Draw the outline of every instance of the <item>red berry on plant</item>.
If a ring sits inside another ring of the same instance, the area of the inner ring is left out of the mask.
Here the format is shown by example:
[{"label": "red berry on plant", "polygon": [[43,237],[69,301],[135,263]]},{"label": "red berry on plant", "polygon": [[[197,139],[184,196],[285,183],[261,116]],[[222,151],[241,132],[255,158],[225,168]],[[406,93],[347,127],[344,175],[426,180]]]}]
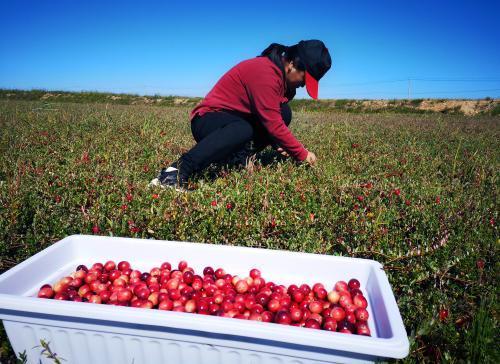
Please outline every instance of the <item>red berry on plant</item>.
[{"label": "red berry on plant", "polygon": [[439,317],[440,321],[444,321],[448,318],[449,314],[449,311],[446,309],[441,309],[439,312]]}]

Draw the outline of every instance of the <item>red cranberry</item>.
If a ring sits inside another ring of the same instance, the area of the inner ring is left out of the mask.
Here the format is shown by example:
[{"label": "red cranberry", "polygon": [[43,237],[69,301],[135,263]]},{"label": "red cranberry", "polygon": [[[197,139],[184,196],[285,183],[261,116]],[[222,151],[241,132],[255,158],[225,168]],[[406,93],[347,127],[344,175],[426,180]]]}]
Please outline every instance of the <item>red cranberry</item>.
[{"label": "red cranberry", "polygon": [[183,260],[179,262],[178,266],[178,270],[182,272],[184,269],[188,267],[188,263],[185,261]]},{"label": "red cranberry", "polygon": [[313,319],[307,319],[305,322],[305,327],[308,328],[316,329],[320,329],[321,327],[318,321],[317,321]]},{"label": "red cranberry", "polygon": [[269,300],[269,296],[263,293],[258,293],[255,298],[257,303],[261,304],[262,306],[266,306]]},{"label": "red cranberry", "polygon": [[300,322],[301,321],[303,317],[303,313],[301,309],[299,308],[291,308],[290,310],[290,314],[292,321],[296,322]]},{"label": "red cranberry", "polygon": [[311,293],[311,289],[307,284],[302,284],[300,287],[300,291],[301,289],[304,294],[304,295],[308,295],[309,293],[310,291]]},{"label": "red cranberry", "polygon": [[49,299],[53,297],[54,296],[54,292],[52,288],[50,286],[46,285],[45,285],[39,290],[38,295],[38,297],[41,298],[47,298]]},{"label": "red cranberry", "polygon": [[257,278],[261,277],[261,272],[257,269],[253,268],[255,269],[250,270],[250,277],[254,279]]},{"label": "red cranberry", "polygon": [[348,284],[344,281],[338,281],[335,285],[335,290],[339,292],[346,291],[347,293],[348,289]]},{"label": "red cranberry", "polygon": [[282,311],[278,311],[275,317],[275,322],[279,324],[288,325],[290,325],[292,321],[291,316],[289,312],[284,310],[280,310]]},{"label": "red cranberry", "polygon": [[215,273],[213,268],[209,266],[203,269],[203,275],[207,275],[211,276]]},{"label": "red cranberry", "polygon": [[118,263],[118,270],[123,272],[123,271],[127,270],[131,268],[130,263],[126,261],[122,261]]},{"label": "red cranberry", "polygon": [[274,314],[272,312],[268,311],[264,311],[261,315],[263,323],[264,322],[272,322],[274,318]]},{"label": "red cranberry", "polygon": [[366,309],[368,305],[368,303],[365,297],[361,295],[357,294],[359,295],[354,296],[353,300],[352,300],[353,302],[357,307]]},{"label": "red cranberry", "polygon": [[369,315],[368,311],[365,309],[361,308],[357,308],[355,311],[355,315],[357,320],[362,321],[368,321]]},{"label": "red cranberry", "polygon": [[115,270],[116,266],[115,262],[111,261],[107,261],[104,265],[104,270],[108,272],[113,271],[111,270]]},{"label": "red cranberry", "polygon": [[171,264],[169,262],[165,262],[161,264],[160,269],[165,270],[169,270],[170,272],[171,268]]},{"label": "red cranberry", "polygon": [[318,288],[315,292],[316,297],[321,300],[325,299],[328,293],[324,288]]},{"label": "red cranberry", "polygon": [[449,314],[449,311],[446,309],[441,309],[439,312],[439,317],[440,321],[444,321],[448,318]]},{"label": "red cranberry", "polygon": [[331,312],[331,317],[334,318],[337,322],[344,320],[344,319],[346,315],[345,311],[340,307],[334,307]]},{"label": "red cranberry", "polygon": [[348,287],[352,290],[353,289],[358,289],[360,288],[360,284],[359,280],[355,279],[350,279],[348,283]]},{"label": "red cranberry", "polygon": [[194,278],[194,274],[192,272],[188,271],[186,271],[183,275],[183,279],[185,283],[190,284],[193,282]]},{"label": "red cranberry", "polygon": [[88,272],[88,268],[84,265],[79,265],[78,267],[77,265],[76,271],[82,270],[87,273]]},{"label": "red cranberry", "polygon": [[356,325],[356,332],[358,335],[371,336],[370,330],[367,324],[363,322],[358,322]]},{"label": "red cranberry", "polygon": [[337,327],[337,321],[334,319],[330,317],[326,317],[323,324],[323,329],[329,331],[336,331]]},{"label": "red cranberry", "polygon": [[159,302],[158,309],[161,310],[167,310],[169,311],[173,309],[173,305],[172,301],[168,299],[164,299]]}]

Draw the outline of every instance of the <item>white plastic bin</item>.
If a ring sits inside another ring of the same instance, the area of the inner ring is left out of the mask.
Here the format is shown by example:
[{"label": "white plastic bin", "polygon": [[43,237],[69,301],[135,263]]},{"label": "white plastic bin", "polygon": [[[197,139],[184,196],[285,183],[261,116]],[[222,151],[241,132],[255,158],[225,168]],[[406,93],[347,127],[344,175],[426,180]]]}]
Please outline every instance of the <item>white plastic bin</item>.
[{"label": "white plastic bin", "polygon": [[[403,323],[386,275],[377,261],[263,249],[207,244],[94,236],[74,235],[63,239],[9,270],[0,276],[0,315],[16,355],[26,350],[30,363],[53,363],[41,356],[40,339],[50,342],[50,348],[68,363],[114,363],[118,364],[163,363],[207,364],[218,363],[358,363],[373,362],[383,358],[403,358],[408,354],[409,344]],[[358,279],[369,303],[371,337],[360,336],[267,323],[185,313],[42,299],[36,297],[39,287],[45,283],[54,284],[56,280],[71,273],[80,263],[90,266],[95,262],[102,262],[127,260],[136,268],[143,271],[168,261],[175,265],[181,260],[186,260],[199,274],[205,266],[220,267],[231,273],[246,276],[251,268],[260,269],[264,278],[282,284],[322,282],[329,290],[337,280]]]}]

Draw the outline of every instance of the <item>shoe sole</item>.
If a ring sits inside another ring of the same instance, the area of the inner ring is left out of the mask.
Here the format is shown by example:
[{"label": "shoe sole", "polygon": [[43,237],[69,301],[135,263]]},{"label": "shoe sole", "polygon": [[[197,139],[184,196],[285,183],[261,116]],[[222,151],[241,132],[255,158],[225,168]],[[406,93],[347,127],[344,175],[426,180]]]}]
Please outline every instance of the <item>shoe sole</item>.
[{"label": "shoe sole", "polygon": [[177,186],[167,185],[161,184],[158,178],[154,178],[148,185],[148,187],[159,187],[165,189],[167,188],[176,190],[178,192],[184,192],[182,193],[189,192],[189,191],[181,187]]}]

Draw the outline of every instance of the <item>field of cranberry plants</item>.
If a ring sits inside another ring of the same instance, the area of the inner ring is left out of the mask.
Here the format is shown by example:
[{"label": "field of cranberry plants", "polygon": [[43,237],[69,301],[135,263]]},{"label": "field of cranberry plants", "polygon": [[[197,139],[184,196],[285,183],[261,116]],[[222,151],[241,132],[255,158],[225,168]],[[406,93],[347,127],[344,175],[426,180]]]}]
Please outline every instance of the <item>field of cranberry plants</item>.
[{"label": "field of cranberry plants", "polygon": [[[294,113],[291,127],[300,140],[318,156],[318,166],[310,168],[279,157],[270,150],[263,151],[251,169],[212,168],[193,180],[194,192],[182,193],[147,186],[160,167],[167,165],[194,144],[188,121],[189,106],[168,106],[49,103],[10,100],[0,102],[0,273],[70,234],[93,234],[202,242],[279,249],[374,259],[382,263],[392,286],[412,345],[406,362],[439,361],[498,362],[498,323],[497,298],[500,134],[500,117],[486,115],[474,117],[441,114],[353,113],[302,110]],[[0,362],[16,362],[3,328],[0,333]],[[325,287],[329,292],[336,282],[323,282],[332,286]]]}]

